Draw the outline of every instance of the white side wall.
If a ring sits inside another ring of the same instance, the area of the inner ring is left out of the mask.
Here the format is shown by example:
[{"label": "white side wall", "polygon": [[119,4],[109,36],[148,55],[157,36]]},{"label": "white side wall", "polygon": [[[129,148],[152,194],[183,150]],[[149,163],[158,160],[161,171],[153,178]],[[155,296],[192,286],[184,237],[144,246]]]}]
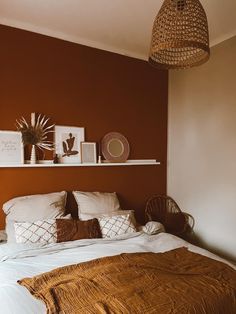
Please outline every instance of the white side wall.
[{"label": "white side wall", "polygon": [[169,119],[168,152],[168,194],[174,198],[182,209],[192,214],[196,221],[195,232],[197,237],[204,246],[215,251],[220,254],[236,260],[236,36],[212,48],[210,61],[203,65],[189,70],[170,72],[169,87]]}]

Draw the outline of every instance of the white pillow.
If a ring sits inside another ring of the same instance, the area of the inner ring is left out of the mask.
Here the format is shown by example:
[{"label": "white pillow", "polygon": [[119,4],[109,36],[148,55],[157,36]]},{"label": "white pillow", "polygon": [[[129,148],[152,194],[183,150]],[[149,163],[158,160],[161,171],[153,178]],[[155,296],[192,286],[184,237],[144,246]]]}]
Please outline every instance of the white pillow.
[{"label": "white pillow", "polygon": [[113,211],[115,212],[97,214],[90,214],[92,215],[88,214],[89,215],[83,214],[83,217],[87,218],[85,219],[87,220],[95,218],[111,217],[113,216],[120,215],[124,215],[129,214],[133,216],[134,218],[134,211],[132,210],[125,210],[119,209],[121,210]]},{"label": "white pillow", "polygon": [[127,213],[127,214],[104,217],[98,218],[103,238],[113,238],[120,235],[136,232],[136,229],[134,224],[130,213]]},{"label": "white pillow", "polygon": [[63,216],[65,211],[66,197],[67,193],[64,191],[55,193],[34,195],[18,197],[10,200],[3,205],[3,210],[7,216],[6,219],[6,231],[8,239],[7,241],[10,242],[15,243],[16,241],[15,237],[14,222],[33,222],[38,220],[42,220],[51,219],[58,217]]},{"label": "white pillow", "polygon": [[76,200],[78,207],[78,215],[81,220],[86,220],[90,219],[95,218],[100,215],[107,214],[111,214],[109,213],[115,212],[121,209],[120,206],[119,201],[115,192],[113,193],[91,192],[87,192],[73,191],[73,194]]}]

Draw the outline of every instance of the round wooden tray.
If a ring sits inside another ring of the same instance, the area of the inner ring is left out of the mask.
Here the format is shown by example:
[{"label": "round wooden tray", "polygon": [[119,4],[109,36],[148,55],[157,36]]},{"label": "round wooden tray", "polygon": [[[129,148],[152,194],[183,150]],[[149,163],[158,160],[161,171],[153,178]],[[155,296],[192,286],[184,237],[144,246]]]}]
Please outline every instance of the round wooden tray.
[{"label": "round wooden tray", "polygon": [[101,148],[102,154],[107,161],[112,162],[124,162],[128,159],[130,151],[130,148],[129,143],[126,137],[121,134],[117,132],[110,132],[104,136],[101,142]]}]

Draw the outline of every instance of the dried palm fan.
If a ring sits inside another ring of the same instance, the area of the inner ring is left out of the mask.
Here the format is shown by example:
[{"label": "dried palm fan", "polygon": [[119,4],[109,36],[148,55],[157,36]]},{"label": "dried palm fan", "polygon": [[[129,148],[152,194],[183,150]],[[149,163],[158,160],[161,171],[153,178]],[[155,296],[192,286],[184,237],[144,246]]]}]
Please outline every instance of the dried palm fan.
[{"label": "dried palm fan", "polygon": [[41,150],[50,150],[50,151],[54,150],[54,146],[52,141],[47,141],[48,135],[49,133],[54,132],[52,129],[54,126],[54,124],[47,126],[47,124],[50,118],[47,118],[45,115],[39,114],[36,120],[35,119],[35,113],[31,113],[31,123],[28,123],[24,117],[23,117],[19,120],[20,121],[16,120],[16,124],[17,128],[22,134],[22,139],[24,146],[28,145],[32,145],[31,159],[31,163],[35,163],[36,162],[36,158],[35,147],[37,147]]},{"label": "dried palm fan", "polygon": [[147,201],[145,211],[145,217],[146,221],[156,221],[160,222],[164,225],[167,232],[176,235],[180,235],[186,232],[190,232],[192,230],[194,223],[193,217],[189,214],[183,213],[175,201],[171,197],[163,195],[157,195],[152,197]]}]

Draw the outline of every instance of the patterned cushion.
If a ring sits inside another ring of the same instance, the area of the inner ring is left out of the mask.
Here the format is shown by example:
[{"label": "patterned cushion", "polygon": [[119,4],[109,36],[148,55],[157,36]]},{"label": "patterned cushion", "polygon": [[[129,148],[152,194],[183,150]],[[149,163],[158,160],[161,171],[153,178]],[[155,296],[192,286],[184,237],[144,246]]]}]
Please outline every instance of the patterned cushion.
[{"label": "patterned cushion", "polygon": [[49,220],[44,220],[32,222],[24,222],[14,223],[16,239],[17,244],[18,243],[53,243],[57,241],[56,230],[56,219],[47,219]]},{"label": "patterned cushion", "polygon": [[125,214],[127,215],[117,215],[110,217],[106,217],[98,218],[103,238],[111,238],[128,233],[132,233],[137,231],[132,221],[131,215],[129,214]]}]

